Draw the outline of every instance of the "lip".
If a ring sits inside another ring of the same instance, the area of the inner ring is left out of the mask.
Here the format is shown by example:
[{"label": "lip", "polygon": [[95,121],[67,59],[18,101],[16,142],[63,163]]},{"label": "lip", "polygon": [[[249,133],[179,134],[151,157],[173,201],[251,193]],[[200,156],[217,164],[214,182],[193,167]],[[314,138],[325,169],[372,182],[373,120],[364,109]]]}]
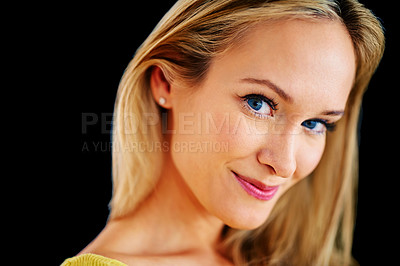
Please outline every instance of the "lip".
[{"label": "lip", "polygon": [[271,200],[279,189],[279,186],[268,186],[257,180],[248,177],[242,176],[234,172],[233,173],[234,175],[241,186],[247,193],[257,199],[265,201]]}]

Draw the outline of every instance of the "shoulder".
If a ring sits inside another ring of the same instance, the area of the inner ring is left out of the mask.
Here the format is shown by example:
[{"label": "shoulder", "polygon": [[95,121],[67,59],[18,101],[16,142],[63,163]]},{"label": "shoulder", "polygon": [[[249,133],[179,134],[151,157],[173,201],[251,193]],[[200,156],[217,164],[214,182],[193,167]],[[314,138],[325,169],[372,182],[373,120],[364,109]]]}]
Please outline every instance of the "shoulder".
[{"label": "shoulder", "polygon": [[84,254],[73,257],[65,260],[61,265],[62,266],[75,266],[83,265],[104,266],[127,266],[126,264],[114,259],[109,258],[95,254],[87,253],[88,254]]},{"label": "shoulder", "polygon": [[127,266],[127,265],[117,260],[106,257],[100,255],[89,253],[85,253],[87,254],[82,254],[65,260],[61,265],[62,266],[75,266],[84,265],[103,266]]},{"label": "shoulder", "polygon": [[[188,256],[183,255],[161,256],[139,256],[125,255],[119,254],[118,260],[112,258],[96,254],[90,253],[86,253],[70,258],[66,259],[60,266],[80,266],[84,265],[97,266],[125,266],[132,265],[130,266],[157,265],[184,265],[193,266],[212,265],[207,263],[206,264],[202,262],[202,259],[195,259]],[[124,260],[127,264],[123,263]]]}]

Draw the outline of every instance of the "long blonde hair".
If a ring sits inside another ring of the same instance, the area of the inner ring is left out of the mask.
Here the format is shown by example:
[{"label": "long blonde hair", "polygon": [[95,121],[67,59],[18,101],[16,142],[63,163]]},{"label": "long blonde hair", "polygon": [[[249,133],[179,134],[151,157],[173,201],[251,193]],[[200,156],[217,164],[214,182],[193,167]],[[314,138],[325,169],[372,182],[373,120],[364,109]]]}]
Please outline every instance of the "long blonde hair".
[{"label": "long blonde hair", "polygon": [[279,199],[270,216],[262,226],[254,230],[238,230],[227,227],[222,236],[221,250],[238,265],[348,265],[352,263],[351,253],[358,171],[357,127],[362,96],[383,54],[384,48],[384,37],[382,28],[376,17],[357,0],[344,0],[340,1],[320,0],[180,0],[168,12],[141,46],[127,68],[120,83],[115,106],[113,126],[113,195],[110,205],[110,219],[119,218],[134,210],[151,192],[158,180],[163,160],[161,110],[154,102],[149,85],[149,72],[154,65],[161,67],[169,80],[181,80],[193,85],[201,83],[212,59],[237,43],[252,27],[261,22],[286,19],[335,20],[343,23],[352,39],[356,55],[357,66],[354,84],[347,103],[346,112],[334,132],[327,135],[327,142],[323,158],[313,173],[288,191]]}]

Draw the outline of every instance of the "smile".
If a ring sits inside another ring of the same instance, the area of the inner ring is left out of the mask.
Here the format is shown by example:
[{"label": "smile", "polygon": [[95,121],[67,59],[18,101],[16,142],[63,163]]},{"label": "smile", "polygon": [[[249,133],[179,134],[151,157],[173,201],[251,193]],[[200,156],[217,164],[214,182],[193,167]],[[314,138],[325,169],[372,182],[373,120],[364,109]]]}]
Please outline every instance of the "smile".
[{"label": "smile", "polygon": [[279,188],[279,186],[268,186],[257,180],[242,176],[237,174],[238,173],[233,172],[234,175],[241,186],[247,193],[255,198],[260,200],[267,201],[273,198]]}]

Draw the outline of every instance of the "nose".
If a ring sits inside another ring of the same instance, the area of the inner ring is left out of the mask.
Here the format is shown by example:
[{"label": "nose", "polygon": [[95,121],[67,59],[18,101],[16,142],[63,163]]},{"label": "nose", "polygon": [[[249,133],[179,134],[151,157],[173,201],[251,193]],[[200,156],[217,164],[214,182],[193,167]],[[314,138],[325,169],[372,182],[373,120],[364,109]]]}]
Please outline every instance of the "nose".
[{"label": "nose", "polygon": [[288,178],[292,176],[296,170],[297,165],[296,160],[296,134],[288,132],[281,132],[274,134],[269,134],[265,136],[265,140],[263,147],[259,151],[257,157],[259,163],[264,164],[272,170],[274,174],[281,177]]}]

